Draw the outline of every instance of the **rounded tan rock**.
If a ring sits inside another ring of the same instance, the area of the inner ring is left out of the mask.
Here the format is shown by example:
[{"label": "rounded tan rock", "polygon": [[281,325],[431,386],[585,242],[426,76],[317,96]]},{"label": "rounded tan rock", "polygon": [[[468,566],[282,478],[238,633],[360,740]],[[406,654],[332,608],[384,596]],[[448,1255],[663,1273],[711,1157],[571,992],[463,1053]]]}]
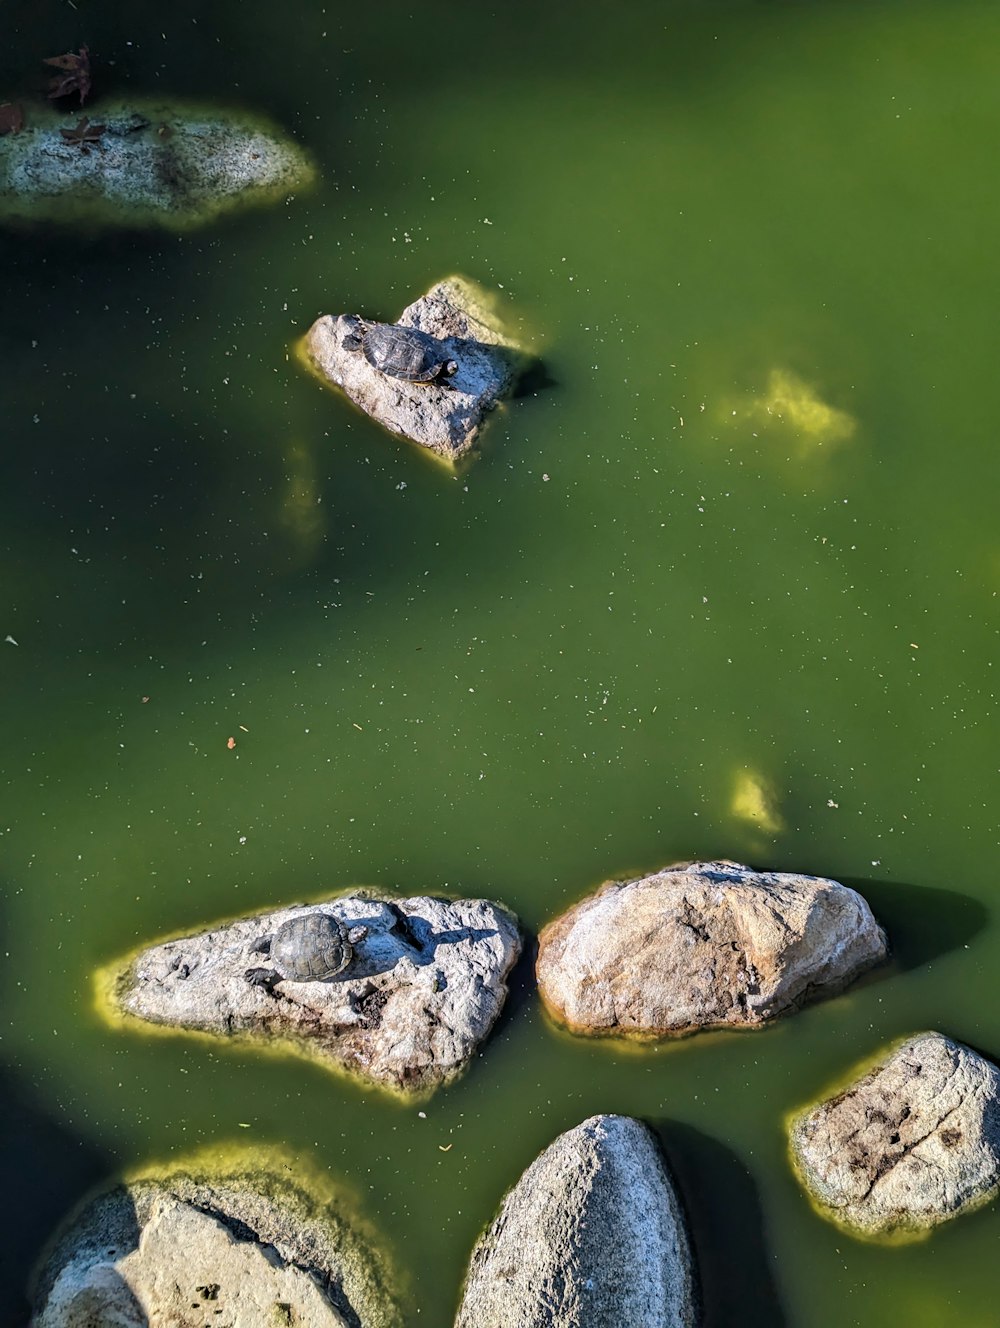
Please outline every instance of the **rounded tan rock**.
[{"label": "rounded tan rock", "polygon": [[547,925],[540,934],[536,970],[540,994],[550,1014],[575,1033],[652,1038],[677,1037],[712,1028],[753,1028],[810,1000],[837,993],[860,973],[887,957],[887,941],[865,900],[855,891],[833,880],[786,873],[760,872],[728,861],[678,865],[636,880],[608,883]]}]

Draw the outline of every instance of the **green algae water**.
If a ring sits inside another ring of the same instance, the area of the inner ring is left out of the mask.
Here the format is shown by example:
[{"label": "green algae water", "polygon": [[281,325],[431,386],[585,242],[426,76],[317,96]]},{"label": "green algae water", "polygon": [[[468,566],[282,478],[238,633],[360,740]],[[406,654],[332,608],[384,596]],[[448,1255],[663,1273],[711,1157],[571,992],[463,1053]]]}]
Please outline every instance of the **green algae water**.
[{"label": "green algae water", "polygon": [[[450,1324],[469,1250],[509,1184],[553,1136],[597,1111],[637,1114],[657,1128],[691,1214],[709,1326],[983,1328],[996,1322],[997,1205],[947,1224],[922,1245],[890,1248],[857,1243],[812,1212],[787,1163],[783,1118],[892,1037],[932,1027],[1000,1057],[997,686],[1000,377],[995,373],[1000,13],[985,3],[509,3],[504,6],[371,5],[7,0],[0,72],[8,96],[44,87],[40,58],[89,42],[98,92],[212,97],[272,116],[311,153],[321,177],[312,192],[180,237],[35,228],[1,235],[0,532],[2,1074],[7,1228],[0,1251],[0,1319],[22,1322],[27,1270],[62,1214],[97,1182],[196,1150],[274,1144],[308,1156],[384,1236],[404,1283],[409,1326]],[[359,884],[499,898],[532,930],[605,878],[714,855],[836,877],[863,890],[895,941],[894,964],[837,998],[754,1035],[712,1035],[653,1052],[575,1041],[547,1024],[523,962],[501,1024],[463,1081],[416,1108],[362,1090],[302,1060],[106,1025],[94,1004],[94,971],[157,936]],[[451,271],[479,280],[544,359],[545,375],[491,422],[479,459],[455,478],[388,436],[302,372],[290,348],[318,313],[352,310],[387,319]]]}]

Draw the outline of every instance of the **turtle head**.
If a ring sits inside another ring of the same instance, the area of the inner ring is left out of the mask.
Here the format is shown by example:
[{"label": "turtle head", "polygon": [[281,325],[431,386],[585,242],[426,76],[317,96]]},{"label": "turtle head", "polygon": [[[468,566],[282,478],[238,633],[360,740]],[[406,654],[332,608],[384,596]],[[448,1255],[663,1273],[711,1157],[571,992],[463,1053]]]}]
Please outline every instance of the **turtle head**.
[{"label": "turtle head", "polygon": [[351,928],[347,932],[347,940],[352,946],[357,945],[365,939],[369,932],[369,928],[365,926],[356,926]]},{"label": "turtle head", "polygon": [[364,320],[358,316],[354,316],[350,319],[351,329],[342,340],[342,348],[351,352],[360,352],[363,348],[364,336],[369,329]]},{"label": "turtle head", "polygon": [[443,367],[442,371],[445,376],[450,377],[454,375],[458,370],[459,366],[457,361],[453,360],[448,360]]}]

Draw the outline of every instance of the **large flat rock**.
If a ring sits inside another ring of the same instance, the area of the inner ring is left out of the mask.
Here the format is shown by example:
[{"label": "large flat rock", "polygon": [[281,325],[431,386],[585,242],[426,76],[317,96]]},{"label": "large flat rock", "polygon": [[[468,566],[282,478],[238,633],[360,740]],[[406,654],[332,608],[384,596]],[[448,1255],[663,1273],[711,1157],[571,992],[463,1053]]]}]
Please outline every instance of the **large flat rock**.
[{"label": "large flat rock", "polygon": [[455,1328],[690,1328],[697,1320],[694,1270],[684,1216],[655,1137],[645,1125],[626,1116],[598,1115],[559,1136],[530,1166],[504,1200],[498,1214],[474,1248]]},{"label": "large flat rock", "polygon": [[968,1047],[929,1031],[906,1040],[843,1091],[794,1117],[790,1126],[791,1153],[796,1172],[821,1211],[837,1223],[867,1237],[914,1235],[987,1200],[1000,1188],[1000,1071]]},{"label": "large flat rock", "polygon": [[[28,107],[25,129],[0,137],[0,219],[39,219],[88,225],[189,227],[208,221],[222,212],[247,203],[276,201],[309,184],[314,170],[303,150],[266,120],[225,109],[187,103],[132,99],[67,116],[47,107]],[[62,130],[74,130],[84,119],[105,129],[94,142],[83,147],[65,140]]]},{"label": "large flat rock", "polygon": [[387,1265],[334,1206],[323,1202],[288,1178],[288,1168],[279,1164],[273,1171],[253,1169],[208,1176],[180,1171],[121,1183],[90,1201],[62,1230],[34,1281],[32,1328],[146,1328],[150,1325],[215,1325],[219,1328],[248,1328],[300,1324],[315,1328],[394,1328],[399,1313],[385,1282]]},{"label": "large flat rock", "polygon": [[[114,1001],[123,1013],[157,1024],[221,1034],[280,1041],[344,1069],[371,1084],[408,1093],[424,1093],[458,1077],[491,1029],[507,995],[506,979],[521,949],[517,919],[491,901],[421,897],[395,900],[367,894],[335,898],[320,904],[296,906],[233,921],[197,934],[151,946],[120,968],[112,983]],[[340,976],[323,981],[279,981],[270,989],[248,980],[247,974],[269,963],[255,947],[289,919],[313,911],[328,911],[349,927],[367,927],[367,934],[356,944],[353,962]]]},{"label": "large flat rock", "polygon": [[453,277],[439,283],[403,311],[396,323],[425,333],[441,341],[441,359],[455,361],[459,367],[446,385],[408,382],[388,375],[370,365],[364,355],[344,348],[343,340],[357,330],[357,317],[351,314],[325,315],[315,321],[300,346],[306,362],[324,382],[342,390],[354,404],[394,434],[419,444],[450,464],[459,460],[475,445],[489,413],[511,392],[525,361],[514,340],[504,331],[487,293],[465,278]]},{"label": "large flat rock", "polygon": [[814,998],[837,993],[859,973],[886,958],[886,939],[863,897],[833,880],[793,874],[761,872],[728,861],[679,865],[636,880],[608,883],[546,926],[540,934],[536,974],[543,1002],[556,1019],[578,1033],[658,1038],[682,1036],[705,1029],[755,1027]]}]

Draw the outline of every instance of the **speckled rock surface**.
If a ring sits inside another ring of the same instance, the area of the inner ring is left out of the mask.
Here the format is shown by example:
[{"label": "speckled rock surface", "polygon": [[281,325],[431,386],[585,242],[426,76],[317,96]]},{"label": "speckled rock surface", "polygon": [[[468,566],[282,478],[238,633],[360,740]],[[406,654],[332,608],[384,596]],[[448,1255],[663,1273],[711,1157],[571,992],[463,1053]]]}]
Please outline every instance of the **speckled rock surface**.
[{"label": "speckled rock surface", "polygon": [[609,883],[547,925],[540,934],[537,973],[541,997],[554,1017],[574,1032],[655,1038],[683,1036],[703,1029],[753,1027],[818,997],[838,992],[859,973],[886,958],[886,939],[860,894],[832,880],[792,874],[761,872],[728,861],[680,865],[637,880]]},{"label": "speckled rock surface", "polygon": [[422,331],[441,341],[441,359],[457,361],[458,369],[445,386],[432,383],[412,383],[383,374],[369,364],[363,354],[343,349],[343,339],[357,329],[356,315],[322,316],[315,322],[301,343],[305,360],[324,381],[341,389],[357,406],[391,432],[425,447],[447,462],[456,462],[473,447],[491,410],[512,390],[525,360],[513,339],[504,332],[487,294],[466,279],[454,277],[439,283],[402,312],[397,325]]},{"label": "speckled rock surface", "polygon": [[[517,919],[500,907],[485,900],[448,900],[426,897],[394,900],[370,894],[336,898],[322,904],[298,906],[230,922],[199,934],[151,946],[122,968],[113,982],[113,998],[122,1012],[151,1022],[208,1032],[280,1040],[344,1068],[371,1083],[403,1092],[426,1092],[459,1076],[491,1029],[507,997],[506,979],[521,949]],[[255,947],[289,918],[313,910],[328,910],[350,928],[364,926],[368,933],[355,945],[353,962],[337,977],[323,981],[277,981],[270,989],[247,979],[254,969],[275,972]]]},{"label": "speckled rock surface", "polygon": [[789,1128],[794,1169],[820,1209],[838,1223],[868,1237],[916,1234],[990,1198],[1000,1186],[1000,1071],[974,1051],[933,1031],[910,1038],[842,1092],[794,1117]]},{"label": "speckled rock surface", "polygon": [[93,225],[190,227],[212,219],[221,212],[246,203],[276,201],[309,184],[314,171],[303,150],[264,120],[220,108],[134,99],[87,108],[86,119],[106,127],[97,142],[84,148],[65,141],[60,129],[72,130],[84,118],[81,114],[63,115],[48,107],[30,107],[23,131],[0,137],[0,219],[38,219]]},{"label": "speckled rock surface", "polygon": [[684,1216],[655,1138],[646,1125],[625,1116],[597,1115],[559,1136],[531,1165],[504,1200],[498,1214],[474,1248],[455,1328],[689,1328],[698,1320],[694,1270]]},{"label": "speckled rock surface", "polygon": [[283,1175],[247,1172],[206,1178],[180,1173],[121,1184],[92,1200],[62,1230],[34,1280],[32,1328],[145,1328],[149,1325],[194,1328],[210,1323],[221,1328],[273,1328],[289,1324],[307,1324],[312,1328],[388,1328],[398,1323],[398,1310],[384,1284],[384,1265],[333,1207],[321,1204]]}]

